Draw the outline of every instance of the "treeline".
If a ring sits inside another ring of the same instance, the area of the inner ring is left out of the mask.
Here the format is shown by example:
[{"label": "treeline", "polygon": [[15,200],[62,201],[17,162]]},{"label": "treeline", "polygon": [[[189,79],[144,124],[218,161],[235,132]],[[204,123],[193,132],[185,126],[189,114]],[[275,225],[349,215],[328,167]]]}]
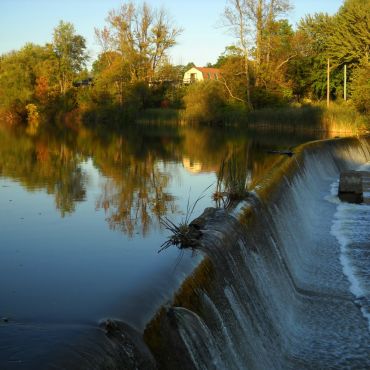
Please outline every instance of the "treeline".
[{"label": "treeline", "polygon": [[[268,107],[299,106],[328,100],[343,103],[344,99],[350,102],[345,107],[366,114],[370,114],[370,68],[369,59],[370,37],[370,2],[366,0],[347,0],[333,17],[323,13],[308,15],[300,21],[295,30],[284,17],[290,9],[289,0],[229,0],[223,16],[223,24],[234,35],[235,42],[233,46],[228,46],[215,64],[209,66],[221,68],[223,77],[217,83],[207,82],[209,86],[199,85],[192,86],[185,98],[187,118],[206,120],[211,115],[215,121],[235,116],[239,118],[243,113]],[[217,109],[212,105],[213,101],[217,101]],[[337,108],[334,113],[339,113]]]},{"label": "treeline", "polygon": [[92,125],[121,125],[136,119],[138,113],[149,108],[184,108],[182,119],[209,122],[219,122],[227,120],[238,120],[240,116],[257,109],[321,101],[327,98],[328,62],[330,67],[329,96],[331,100],[341,101],[346,98],[361,113],[370,113],[370,67],[368,58],[370,41],[370,2],[366,0],[345,0],[338,12],[332,16],[320,13],[309,15],[302,19],[295,30],[285,18],[291,7],[288,0],[228,0],[222,19],[223,26],[234,35],[234,45],[228,46],[212,67],[220,68],[222,72],[220,80],[186,86],[181,83],[183,74],[192,64],[184,66],[172,66],[168,58],[168,52],[175,44],[182,30],[174,25],[165,11],[153,9],[145,3],[138,5],[128,2],[108,14],[106,27],[94,30],[101,49],[89,72],[86,67],[88,58],[85,39],[77,34],[72,24],[61,21],[54,30],[51,42],[43,46],[28,44],[21,49],[0,56],[0,113],[3,121],[13,124],[19,122],[27,122],[29,131],[34,132],[42,120],[74,125],[80,122]]}]

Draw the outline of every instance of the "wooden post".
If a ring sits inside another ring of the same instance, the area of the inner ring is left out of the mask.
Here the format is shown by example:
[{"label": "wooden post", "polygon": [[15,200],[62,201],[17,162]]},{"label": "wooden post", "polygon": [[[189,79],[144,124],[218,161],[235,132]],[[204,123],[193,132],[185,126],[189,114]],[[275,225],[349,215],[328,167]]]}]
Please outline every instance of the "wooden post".
[{"label": "wooden post", "polygon": [[346,92],[347,86],[347,68],[345,63],[344,68],[344,101],[348,100],[347,99],[347,90]]},{"label": "wooden post", "polygon": [[330,60],[328,57],[327,62],[327,107],[329,107],[330,103]]}]

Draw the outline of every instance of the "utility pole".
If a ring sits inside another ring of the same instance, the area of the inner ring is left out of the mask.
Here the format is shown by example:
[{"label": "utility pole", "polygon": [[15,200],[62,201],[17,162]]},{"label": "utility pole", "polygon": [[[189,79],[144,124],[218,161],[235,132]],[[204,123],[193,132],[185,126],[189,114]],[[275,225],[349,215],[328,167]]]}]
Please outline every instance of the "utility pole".
[{"label": "utility pole", "polygon": [[347,86],[347,68],[345,63],[344,66],[344,101],[348,100],[347,99],[347,90],[346,92]]},{"label": "utility pole", "polygon": [[330,60],[328,57],[327,62],[327,107],[329,107],[330,103]]}]

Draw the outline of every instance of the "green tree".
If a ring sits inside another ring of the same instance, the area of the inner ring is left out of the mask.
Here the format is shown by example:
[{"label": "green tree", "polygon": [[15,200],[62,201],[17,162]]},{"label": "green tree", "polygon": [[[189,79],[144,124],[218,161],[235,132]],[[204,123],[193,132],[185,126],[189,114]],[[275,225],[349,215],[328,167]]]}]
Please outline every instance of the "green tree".
[{"label": "green tree", "polygon": [[71,87],[73,80],[78,73],[83,69],[88,58],[86,51],[85,39],[80,35],[76,34],[73,24],[66,22],[60,21],[59,25],[54,30],[52,46],[54,51],[57,64],[58,80],[61,94],[65,94],[68,88]]},{"label": "green tree", "polygon": [[248,40],[249,28],[249,16],[247,4],[246,0],[229,0],[228,5],[225,9],[224,14],[224,24],[230,31],[237,40],[237,46],[241,51],[242,56],[243,60],[244,72],[246,79],[246,103],[249,109],[253,109],[251,97],[251,86],[250,75],[249,60],[251,52],[250,47]]},{"label": "green tree", "polygon": [[360,64],[355,70],[353,74],[353,79],[351,85],[352,100],[358,111],[366,114],[370,114],[370,63],[364,58]]},{"label": "green tree", "polygon": [[[294,90],[299,95],[303,94],[309,97],[319,99],[323,98],[327,90],[326,84],[327,80],[326,72],[327,60],[330,59],[330,92],[332,96],[341,97],[343,93],[343,65],[346,63],[349,86],[351,83],[352,75],[363,58],[368,59],[370,40],[370,3],[365,0],[346,0],[337,13],[333,16],[322,13],[307,16],[300,21],[297,33],[303,38],[302,51],[296,60],[291,63],[288,73],[293,82]],[[350,92],[354,90],[349,87]]]},{"label": "green tree", "polygon": [[46,97],[52,94],[53,87],[55,83],[55,70],[53,67],[53,53],[49,46],[40,46],[30,43],[25,45],[22,49],[5,54],[0,56],[0,104],[3,109],[11,109],[19,112],[23,110],[27,103],[34,102],[38,103]]},{"label": "green tree", "polygon": [[[249,109],[252,109],[254,104],[251,94],[254,87],[262,87],[267,90],[267,77],[276,72],[293,57],[290,55],[284,55],[285,59],[280,61],[273,67],[272,62],[277,60],[275,56],[277,34],[276,31],[280,27],[281,31],[285,23],[279,24],[278,19],[290,9],[289,0],[229,0],[225,9],[223,17],[225,26],[229,29],[237,40],[236,45],[241,51],[244,59],[244,71],[246,78],[246,102]],[[253,57],[254,82],[251,81],[251,74],[250,61]],[[290,30],[286,26],[285,31]]]},{"label": "green tree", "polygon": [[96,87],[100,95],[106,93],[111,97],[111,102],[131,111],[151,106],[150,92],[154,96],[154,100],[163,101],[157,88],[152,88],[149,93],[148,86],[151,81],[169,79],[173,80],[177,71],[169,66],[167,55],[169,49],[175,45],[177,36],[181,33],[181,29],[172,25],[170,18],[164,9],[158,10],[152,8],[145,2],[140,5],[136,5],[132,2],[126,2],[119,9],[110,11],[107,18],[108,25],[102,29],[95,29],[96,36],[102,50],[98,60],[94,65],[94,72]]},{"label": "green tree", "polygon": [[176,39],[182,31],[181,29],[173,26],[169,17],[166,11],[162,9],[158,10],[153,9],[145,2],[138,6],[132,2],[127,2],[122,5],[120,9],[110,11],[107,20],[109,25],[101,30],[97,29],[95,31],[103,52],[116,52],[120,55],[122,60],[121,64],[125,65],[129,68],[130,78],[130,82],[147,80],[148,82],[154,75],[163,62],[166,62],[168,50],[176,44]]},{"label": "green tree", "polygon": [[302,41],[299,34],[294,32],[287,19],[283,19],[272,22],[269,26],[268,34],[265,38],[268,42],[265,44],[272,50],[265,54],[264,55],[263,60],[258,70],[258,83],[256,83],[256,87],[260,90],[265,90],[265,94],[276,94],[286,98],[291,95],[292,87],[286,72],[291,62],[301,54],[300,46]]},{"label": "green tree", "polygon": [[[244,104],[247,100],[247,88],[248,84],[245,72],[245,61],[242,50],[234,46],[229,46],[225,48],[225,52],[218,58],[217,64],[222,70],[221,78],[219,80],[223,85],[231,101],[233,100]],[[255,77],[249,72],[249,77],[250,83],[253,83]],[[248,71],[253,69],[250,61],[249,61]]]},{"label": "green tree", "polygon": [[333,26],[330,31],[330,36],[327,40],[327,49],[328,55],[338,66],[344,63],[353,64],[359,64],[364,57],[368,61],[370,46],[370,2],[367,0],[346,0],[343,5],[333,19]]},{"label": "green tree", "polygon": [[[333,25],[333,18],[324,13],[315,13],[300,20],[296,34],[301,40],[301,49],[299,54],[288,67],[288,77],[292,80],[293,92],[298,96],[304,95],[309,98],[316,99],[322,99],[326,93],[326,70],[328,54],[328,41]],[[331,79],[331,88],[334,92],[336,88],[333,84],[336,79]]]},{"label": "green tree", "polygon": [[203,123],[217,123],[223,120],[222,112],[226,105],[226,97],[221,84],[215,81],[209,80],[206,81],[192,84],[187,91],[186,95],[184,96],[185,110],[185,118],[192,121]]}]

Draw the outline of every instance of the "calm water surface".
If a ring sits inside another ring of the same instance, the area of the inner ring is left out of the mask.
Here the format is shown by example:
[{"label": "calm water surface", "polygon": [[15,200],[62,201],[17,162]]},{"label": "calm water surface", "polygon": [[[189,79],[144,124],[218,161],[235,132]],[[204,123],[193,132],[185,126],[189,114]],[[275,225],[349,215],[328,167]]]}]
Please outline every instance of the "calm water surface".
[{"label": "calm water surface", "polygon": [[[52,133],[44,132],[32,137],[24,133],[0,129],[0,317],[6,317],[11,322],[28,324],[91,323],[110,317],[121,319],[141,330],[160,304],[170,299],[174,291],[199,261],[202,256],[172,247],[157,253],[169,234],[160,224],[160,217],[166,217],[176,223],[185,217],[188,200],[190,204],[203,194],[191,218],[198,216],[207,206],[215,206],[212,195],[216,188],[217,178],[224,185],[233,181],[250,186],[274,164],[279,157],[266,152],[275,149],[286,149],[316,137],[287,134],[266,133],[258,135],[231,128],[132,127],[117,135],[83,129]],[[233,174],[228,175],[224,168],[234,168]]]}]

